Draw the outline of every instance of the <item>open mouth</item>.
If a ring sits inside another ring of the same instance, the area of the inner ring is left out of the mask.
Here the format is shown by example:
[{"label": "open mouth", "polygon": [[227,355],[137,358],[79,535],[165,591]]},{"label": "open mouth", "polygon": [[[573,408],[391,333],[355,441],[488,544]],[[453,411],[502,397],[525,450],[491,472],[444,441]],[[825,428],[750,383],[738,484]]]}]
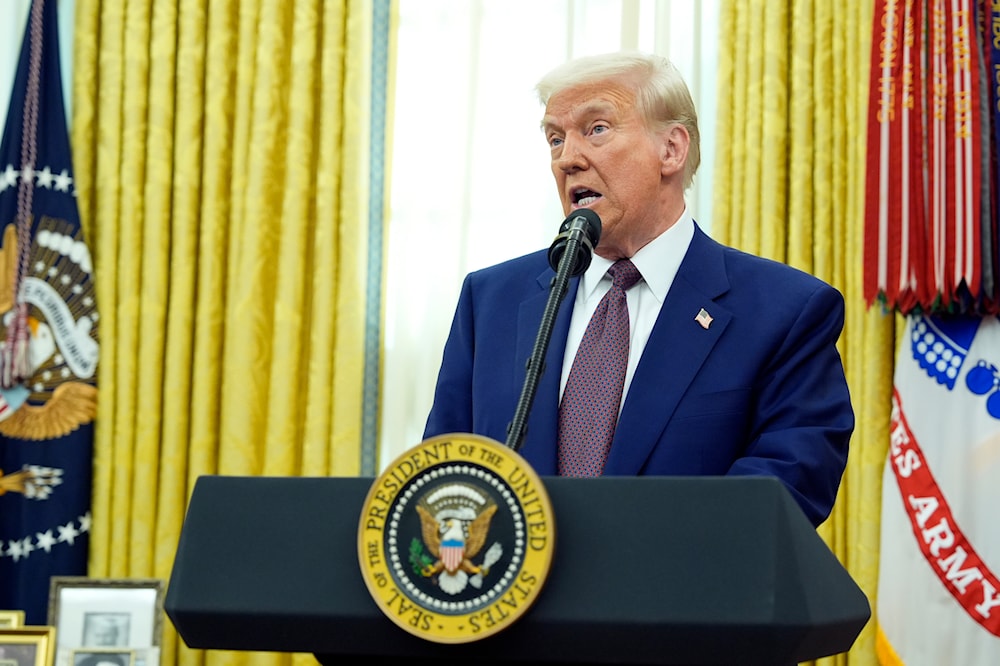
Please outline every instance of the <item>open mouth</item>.
[{"label": "open mouth", "polygon": [[591,205],[603,196],[599,193],[588,189],[580,189],[574,191],[572,194],[572,200],[574,205],[581,207],[585,207]]}]

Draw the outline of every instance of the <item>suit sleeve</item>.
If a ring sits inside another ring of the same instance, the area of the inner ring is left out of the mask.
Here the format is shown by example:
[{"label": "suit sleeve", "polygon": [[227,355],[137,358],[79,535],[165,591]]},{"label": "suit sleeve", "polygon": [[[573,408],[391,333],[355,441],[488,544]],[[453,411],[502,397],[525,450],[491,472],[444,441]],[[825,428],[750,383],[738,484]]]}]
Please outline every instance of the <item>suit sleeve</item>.
[{"label": "suit sleeve", "polygon": [[841,359],[836,344],[844,324],[844,302],[840,292],[823,284],[810,295],[769,364],[757,389],[757,403],[751,425],[751,436],[744,456],[734,461],[728,473],[735,475],[769,475],[778,477],[786,486],[814,525],[822,523],[831,511],[847,461],[848,445],[854,425],[854,415]]}]

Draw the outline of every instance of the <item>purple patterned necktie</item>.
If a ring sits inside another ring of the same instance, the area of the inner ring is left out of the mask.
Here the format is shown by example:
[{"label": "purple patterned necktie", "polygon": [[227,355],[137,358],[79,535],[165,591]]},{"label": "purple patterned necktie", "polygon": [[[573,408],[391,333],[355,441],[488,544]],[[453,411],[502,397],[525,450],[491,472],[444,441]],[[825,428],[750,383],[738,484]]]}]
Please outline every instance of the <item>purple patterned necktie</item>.
[{"label": "purple patterned necktie", "polygon": [[569,374],[559,412],[558,474],[562,476],[585,477],[602,475],[618,418],[629,352],[629,316],[625,292],[642,277],[630,260],[622,259],[612,265],[608,271],[613,281],[612,287],[599,303],[586,329]]}]

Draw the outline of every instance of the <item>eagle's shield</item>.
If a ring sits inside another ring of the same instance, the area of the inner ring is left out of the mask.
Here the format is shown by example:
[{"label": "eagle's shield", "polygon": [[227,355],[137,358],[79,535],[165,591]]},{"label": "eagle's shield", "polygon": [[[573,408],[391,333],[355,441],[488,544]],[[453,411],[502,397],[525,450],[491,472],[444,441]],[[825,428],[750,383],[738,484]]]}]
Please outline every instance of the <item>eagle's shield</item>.
[{"label": "eagle's shield", "polygon": [[453,573],[458,569],[462,562],[464,557],[464,543],[460,541],[450,540],[441,542],[440,554],[440,558],[445,568],[448,573]]}]

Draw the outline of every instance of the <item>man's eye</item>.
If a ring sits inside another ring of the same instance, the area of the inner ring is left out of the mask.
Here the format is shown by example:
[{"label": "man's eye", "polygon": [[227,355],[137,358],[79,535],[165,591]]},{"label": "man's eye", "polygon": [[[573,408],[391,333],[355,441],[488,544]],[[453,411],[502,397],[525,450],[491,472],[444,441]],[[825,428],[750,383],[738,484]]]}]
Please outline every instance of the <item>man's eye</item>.
[{"label": "man's eye", "polygon": [[562,138],[555,136],[549,138],[549,143],[550,147],[554,147],[553,148],[561,146],[562,142]]},{"label": "man's eye", "polygon": [[605,132],[609,129],[607,126],[603,125],[597,125],[593,127],[592,132],[596,134],[604,133]]}]

